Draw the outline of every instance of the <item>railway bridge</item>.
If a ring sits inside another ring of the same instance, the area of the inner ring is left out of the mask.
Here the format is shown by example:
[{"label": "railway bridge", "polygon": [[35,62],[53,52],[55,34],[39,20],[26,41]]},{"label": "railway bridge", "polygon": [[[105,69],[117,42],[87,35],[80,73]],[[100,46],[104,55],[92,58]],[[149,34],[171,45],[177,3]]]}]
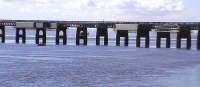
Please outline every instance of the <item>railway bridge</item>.
[{"label": "railway bridge", "polygon": [[[64,40],[63,41],[63,45],[66,45],[67,41],[67,37],[66,30],[69,27],[76,27],[77,31],[76,36],[76,44],[80,46],[80,40],[83,39],[83,44],[87,46],[88,39],[87,28],[95,28],[97,29],[96,36],[96,45],[100,45],[100,37],[104,37],[104,45],[108,45],[108,29],[113,28],[116,32],[116,46],[120,46],[120,37],[124,37],[124,45],[127,46],[129,45],[129,31],[135,31],[137,32],[136,39],[136,47],[140,47],[141,42],[140,40],[141,38],[145,38],[145,47],[149,49],[149,44],[150,40],[149,33],[151,31],[153,31],[157,33],[157,37],[156,44],[157,48],[160,48],[161,42],[161,38],[166,38],[166,48],[170,48],[170,44],[171,40],[170,35],[171,32],[176,32],[177,34],[177,42],[176,46],[177,48],[181,48],[181,39],[187,39],[187,47],[185,48],[190,49],[191,47],[191,30],[198,30],[197,43],[197,49],[200,49],[200,22],[133,22],[113,21],[63,21],[43,20],[0,20],[0,28],[1,34],[0,32],[1,42],[5,44],[5,38],[6,34],[5,30],[5,26],[14,26],[16,30],[16,43],[19,44],[20,42],[20,38],[22,39],[22,43],[25,44],[26,42],[26,29],[34,29],[36,30],[35,43],[39,45],[40,46],[45,46],[46,44],[46,40],[47,34],[46,36],[47,29],[56,29],[56,36],[55,41],[56,39],[56,45],[60,45],[60,39]],[[63,33],[62,35],[59,33]]]}]

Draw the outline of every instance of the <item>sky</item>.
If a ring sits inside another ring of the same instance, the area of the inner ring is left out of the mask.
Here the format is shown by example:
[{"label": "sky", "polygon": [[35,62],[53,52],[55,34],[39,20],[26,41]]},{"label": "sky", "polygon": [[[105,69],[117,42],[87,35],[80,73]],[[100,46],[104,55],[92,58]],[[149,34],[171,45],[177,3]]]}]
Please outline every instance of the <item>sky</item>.
[{"label": "sky", "polygon": [[53,20],[74,21],[118,21],[141,22],[194,22],[200,22],[200,0],[0,0],[0,19],[4,19],[25,20]]}]

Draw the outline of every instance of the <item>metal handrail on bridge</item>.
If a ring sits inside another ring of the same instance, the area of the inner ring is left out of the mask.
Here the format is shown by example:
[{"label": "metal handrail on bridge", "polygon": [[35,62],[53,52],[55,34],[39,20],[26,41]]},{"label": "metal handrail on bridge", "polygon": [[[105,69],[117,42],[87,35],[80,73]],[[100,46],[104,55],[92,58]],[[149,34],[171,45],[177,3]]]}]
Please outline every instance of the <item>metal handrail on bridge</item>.
[{"label": "metal handrail on bridge", "polygon": [[167,25],[182,24],[180,25],[185,24],[190,25],[194,27],[200,26],[200,22],[132,22],[116,21],[63,21],[47,20],[0,20],[0,25],[5,26],[16,26],[16,22],[28,22],[41,23],[45,23],[43,22],[50,23],[56,23],[66,25],[70,27],[75,27],[80,25],[84,25],[83,24],[88,26],[89,27],[95,27],[99,24],[105,24],[110,26],[108,27],[113,27],[111,28],[115,27],[116,24],[151,24],[156,26],[158,25],[169,24]]}]

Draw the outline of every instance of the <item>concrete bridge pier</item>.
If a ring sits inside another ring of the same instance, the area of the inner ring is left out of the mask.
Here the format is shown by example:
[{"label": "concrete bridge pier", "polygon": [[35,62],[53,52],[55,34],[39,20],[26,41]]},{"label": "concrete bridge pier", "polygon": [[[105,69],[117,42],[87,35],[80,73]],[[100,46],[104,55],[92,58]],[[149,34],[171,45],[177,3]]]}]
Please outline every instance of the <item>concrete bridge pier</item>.
[{"label": "concrete bridge pier", "polygon": [[170,36],[170,32],[157,32],[157,36],[156,47],[159,48],[161,47],[161,40],[162,38],[166,38],[166,48],[170,48],[170,41],[171,43]]},{"label": "concrete bridge pier", "polygon": [[142,40],[140,40],[142,37],[145,38],[145,48],[149,48],[149,40],[150,36],[149,35],[149,31],[151,30],[152,26],[147,24],[142,24],[138,25],[137,35],[136,40],[136,47],[140,47],[140,43],[141,45],[140,41]]},{"label": "concrete bridge pier", "polygon": [[104,45],[106,45],[107,47],[108,43],[108,34],[107,25],[103,24],[99,24],[97,27],[96,38],[96,45],[100,45],[100,37],[103,36],[104,38]]},{"label": "concrete bridge pier", "polygon": [[83,39],[83,44],[86,45],[87,45],[87,35],[88,37],[87,32],[87,26],[83,26],[85,25],[78,27],[77,26],[76,39],[76,45],[80,45],[80,40]]},{"label": "concrete bridge pier", "polygon": [[197,44],[197,49],[200,50],[200,30],[198,31]]},{"label": "concrete bridge pier", "polygon": [[24,28],[16,28],[16,42],[18,45],[21,37],[22,39],[22,43],[25,44],[26,42],[26,29]]},{"label": "concrete bridge pier", "polygon": [[[36,44],[41,44],[45,45],[46,43],[46,29],[44,28],[37,28],[36,31]],[[42,43],[40,43],[40,38],[42,41]],[[42,34],[39,33],[42,32]]]},{"label": "concrete bridge pier", "polygon": [[128,30],[117,30],[116,41],[116,46],[120,46],[120,37],[124,37],[125,38],[124,45],[127,46],[128,46],[129,39],[128,34]]},{"label": "concrete bridge pier", "polygon": [[[67,35],[66,31],[67,27],[64,25],[58,24],[58,28],[56,30],[56,45],[59,45],[60,43],[60,39],[64,40],[63,41],[63,45],[66,45],[67,43]],[[62,34],[64,35],[60,35],[60,32],[64,33]]]},{"label": "concrete bridge pier", "polygon": [[2,44],[3,43],[5,43],[5,26],[0,26],[0,30],[1,34],[0,35]]},{"label": "concrete bridge pier", "polygon": [[182,38],[187,39],[187,49],[191,49],[191,35],[190,26],[188,25],[180,25],[180,29],[178,33],[177,34],[177,48],[181,48],[181,40]]}]

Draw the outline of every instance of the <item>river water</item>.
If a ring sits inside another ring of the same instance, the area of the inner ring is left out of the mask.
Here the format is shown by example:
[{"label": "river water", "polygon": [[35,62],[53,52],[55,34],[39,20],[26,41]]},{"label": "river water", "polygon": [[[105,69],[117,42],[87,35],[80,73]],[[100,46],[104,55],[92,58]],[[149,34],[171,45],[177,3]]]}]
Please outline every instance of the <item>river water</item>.
[{"label": "river water", "polygon": [[[193,43],[192,50],[180,49],[175,49],[175,40],[172,41],[172,48],[170,49],[163,48],[157,49],[155,47],[155,34],[151,31],[151,48],[135,48],[135,33],[130,34],[131,37],[130,46],[126,47],[123,46],[119,47],[115,47],[115,33],[110,29],[109,36],[109,46],[95,46],[95,29],[89,30],[89,46],[76,46],[74,36],[75,38],[75,30],[73,29],[68,30],[68,45],[64,46],[60,45],[59,47],[55,45],[55,30],[48,31],[48,40],[47,46],[41,47],[34,44],[35,31],[31,30],[27,32],[28,37],[27,44],[15,44],[14,36],[15,32],[13,29],[6,30],[7,36],[6,44],[0,44],[0,85],[3,87],[199,87],[200,85],[200,52],[196,50],[196,33],[192,33],[193,37]],[[173,39],[175,39],[175,34],[172,34]]]}]

